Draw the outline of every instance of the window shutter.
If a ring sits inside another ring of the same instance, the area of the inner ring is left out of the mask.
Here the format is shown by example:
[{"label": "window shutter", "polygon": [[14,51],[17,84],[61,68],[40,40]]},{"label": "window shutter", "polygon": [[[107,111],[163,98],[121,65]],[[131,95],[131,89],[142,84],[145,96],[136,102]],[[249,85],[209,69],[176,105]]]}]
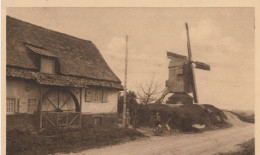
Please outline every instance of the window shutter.
[{"label": "window shutter", "polygon": [[85,94],[85,102],[91,102],[92,101],[92,97],[93,91],[89,90],[86,89]]},{"label": "window shutter", "polygon": [[107,103],[108,101],[107,97],[108,99],[108,92],[104,90],[101,92],[103,92],[102,95],[102,101],[103,103]]},{"label": "window shutter", "polygon": [[98,98],[97,102],[100,102],[98,103],[102,102],[102,90],[98,90],[97,93],[98,91]]},{"label": "window shutter", "polygon": [[16,113],[20,113],[20,109],[19,111],[20,105],[20,99],[18,98],[19,99],[15,99],[15,111]]},{"label": "window shutter", "polygon": [[96,89],[94,92],[93,90],[93,101],[96,102],[98,101],[98,93]]},{"label": "window shutter", "polygon": [[32,112],[36,111],[37,108],[36,99],[28,99],[27,112],[30,113],[34,113]]}]

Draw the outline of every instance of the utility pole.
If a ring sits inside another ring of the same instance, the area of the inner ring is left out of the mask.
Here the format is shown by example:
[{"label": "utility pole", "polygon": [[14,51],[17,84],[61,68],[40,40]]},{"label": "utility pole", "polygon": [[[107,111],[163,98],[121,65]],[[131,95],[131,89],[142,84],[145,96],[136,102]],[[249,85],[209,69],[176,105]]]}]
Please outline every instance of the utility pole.
[{"label": "utility pole", "polygon": [[123,127],[126,127],[127,123],[126,125],[126,98],[127,84],[127,69],[128,55],[128,36],[126,36],[126,48],[125,63],[125,72],[124,87],[124,95],[123,110]]}]

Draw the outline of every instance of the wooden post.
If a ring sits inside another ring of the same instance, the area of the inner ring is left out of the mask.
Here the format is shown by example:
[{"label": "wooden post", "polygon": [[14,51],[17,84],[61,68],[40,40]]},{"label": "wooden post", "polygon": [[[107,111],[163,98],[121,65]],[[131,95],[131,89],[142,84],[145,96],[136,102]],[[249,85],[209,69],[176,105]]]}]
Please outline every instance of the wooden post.
[{"label": "wooden post", "polygon": [[123,110],[123,126],[124,128],[127,124],[126,123],[126,98],[127,84],[127,68],[128,54],[128,46],[127,48],[128,44],[127,45],[128,41],[128,36],[126,36],[126,48],[125,63],[125,74],[124,89],[124,95]]},{"label": "wooden post", "polygon": [[42,106],[42,89],[40,85],[40,103],[38,104],[40,104],[38,109],[39,117],[39,127],[41,130],[42,126],[42,108],[41,110]]},{"label": "wooden post", "polygon": [[56,126],[59,127],[59,115],[57,111],[56,116]]},{"label": "wooden post", "polygon": [[80,88],[80,107],[79,111],[80,109],[79,122],[79,126],[81,129],[81,120],[82,106],[82,88]]},{"label": "wooden post", "polygon": [[61,110],[59,106],[59,89],[58,91],[58,105],[57,110]]},{"label": "wooden post", "polygon": [[15,107],[17,108],[16,113],[19,114],[19,105],[20,99],[18,98],[16,103],[15,101]]}]

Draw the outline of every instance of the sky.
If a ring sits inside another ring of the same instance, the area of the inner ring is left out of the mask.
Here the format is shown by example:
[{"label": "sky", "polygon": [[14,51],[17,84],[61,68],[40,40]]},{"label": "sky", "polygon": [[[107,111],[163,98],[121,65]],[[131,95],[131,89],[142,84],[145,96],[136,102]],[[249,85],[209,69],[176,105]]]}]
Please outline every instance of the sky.
[{"label": "sky", "polygon": [[254,37],[254,8],[215,8],[210,8],[7,8],[7,15],[50,29],[87,40],[91,40],[98,48],[110,67],[121,80],[124,84],[124,68],[126,43],[125,38],[128,34],[128,68],[127,89],[137,91],[138,84],[153,80],[159,82],[161,88],[165,88],[165,82],[168,78],[168,67],[169,61],[165,52],[169,51],[183,55],[187,55],[185,22],[189,24],[192,56],[194,61],[200,61],[211,65],[211,71],[195,69],[198,96],[200,104],[212,104],[219,108],[232,109],[253,110],[255,100],[254,77],[254,55],[255,57],[254,48],[255,44]]}]

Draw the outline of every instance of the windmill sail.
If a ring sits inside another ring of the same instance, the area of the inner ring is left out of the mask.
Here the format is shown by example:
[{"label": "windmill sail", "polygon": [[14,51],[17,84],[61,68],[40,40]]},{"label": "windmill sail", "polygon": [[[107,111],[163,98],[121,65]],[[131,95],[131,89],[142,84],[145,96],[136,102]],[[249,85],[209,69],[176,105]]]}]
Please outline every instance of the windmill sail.
[{"label": "windmill sail", "polygon": [[[170,52],[167,52],[167,57],[172,61],[170,61],[168,66],[169,70],[169,77],[167,81],[166,82],[166,86],[169,93],[174,93],[175,96],[172,96],[170,100],[167,101],[167,104],[175,104],[179,102],[186,104],[198,103],[198,96],[197,92],[195,75],[194,68],[210,71],[210,65],[197,61],[193,61],[192,58],[191,48],[189,34],[188,24],[186,23],[185,22],[187,37],[187,46],[188,56],[185,56]],[[175,94],[185,94],[183,98],[179,98],[181,97]],[[193,100],[192,97],[187,94],[192,93],[193,93]],[[163,93],[162,98],[165,97]],[[194,63],[197,66],[193,66]]]},{"label": "windmill sail", "polygon": [[196,64],[195,68],[201,69],[205,70],[210,71],[210,65],[200,62],[196,61],[194,63]]},{"label": "windmill sail", "polygon": [[[192,66],[192,63],[190,63],[191,71],[191,76],[190,74],[191,81],[190,79],[192,91],[194,100],[194,103],[198,103],[198,100],[196,87],[195,74],[194,70]],[[192,61],[192,57],[190,43],[189,32],[188,25],[189,24],[185,23],[186,29],[187,39],[187,43],[188,55],[189,61],[193,62]]]}]

